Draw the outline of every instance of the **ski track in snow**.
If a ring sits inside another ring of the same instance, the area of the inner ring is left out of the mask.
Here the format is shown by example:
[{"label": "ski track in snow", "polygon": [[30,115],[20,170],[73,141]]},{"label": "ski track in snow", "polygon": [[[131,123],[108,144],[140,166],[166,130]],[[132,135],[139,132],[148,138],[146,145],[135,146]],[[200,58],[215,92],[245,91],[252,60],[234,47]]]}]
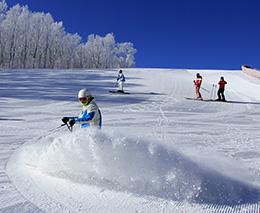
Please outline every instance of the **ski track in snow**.
[{"label": "ski track in snow", "polygon": [[[260,147],[258,131],[259,127],[260,83],[239,71],[203,70],[134,69],[133,69],[125,69],[125,73],[127,80],[125,88],[131,95],[107,93],[112,89],[118,70],[2,70],[1,74],[0,125],[2,130],[0,144],[1,159],[0,168],[0,212],[155,212],[259,212],[259,183]],[[59,128],[60,120],[63,116],[77,115],[81,108],[77,100],[77,91],[85,87],[89,88],[100,106],[103,118],[102,130],[76,128],[71,134],[65,127]],[[185,97],[196,97],[192,81],[198,71],[203,75],[203,89],[201,93],[206,100],[212,98],[212,84],[216,84],[221,75],[228,81],[225,96],[232,103],[207,102],[185,100]]]}]

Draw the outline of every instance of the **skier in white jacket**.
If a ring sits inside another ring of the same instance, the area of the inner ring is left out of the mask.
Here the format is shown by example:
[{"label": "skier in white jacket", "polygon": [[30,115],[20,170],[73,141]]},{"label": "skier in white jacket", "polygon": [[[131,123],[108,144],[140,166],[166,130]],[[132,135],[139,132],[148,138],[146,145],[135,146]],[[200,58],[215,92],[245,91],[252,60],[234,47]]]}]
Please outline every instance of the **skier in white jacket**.
[{"label": "skier in white jacket", "polygon": [[69,122],[71,128],[74,124],[80,124],[82,129],[83,128],[90,126],[96,126],[101,127],[102,121],[101,113],[97,104],[94,98],[93,96],[92,98],[90,91],[87,89],[81,89],[78,94],[78,98],[81,103],[83,106],[83,108],[79,116],[77,117],[63,117],[62,119],[63,123],[67,124]]},{"label": "skier in white jacket", "polygon": [[123,85],[125,81],[125,77],[122,70],[119,70],[119,73],[117,79],[117,83],[119,80],[118,87],[119,85],[119,90],[116,92],[119,92],[124,93],[123,86]]}]

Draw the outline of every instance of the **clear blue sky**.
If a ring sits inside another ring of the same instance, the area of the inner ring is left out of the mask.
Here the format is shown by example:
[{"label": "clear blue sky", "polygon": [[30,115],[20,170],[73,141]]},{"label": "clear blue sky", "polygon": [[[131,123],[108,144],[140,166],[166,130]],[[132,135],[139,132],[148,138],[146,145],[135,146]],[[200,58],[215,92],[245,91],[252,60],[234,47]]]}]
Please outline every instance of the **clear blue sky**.
[{"label": "clear blue sky", "polygon": [[18,3],[21,5],[28,5],[30,11],[39,12],[51,13],[55,21],[62,21],[67,33],[77,33],[86,41],[89,34],[97,34],[104,37],[107,33],[114,33],[117,42],[132,42],[138,51],[136,55],[136,66],[142,68],[181,68],[240,69],[240,64],[246,64],[260,69],[260,0],[156,0],[56,0],[6,0],[9,8]]}]

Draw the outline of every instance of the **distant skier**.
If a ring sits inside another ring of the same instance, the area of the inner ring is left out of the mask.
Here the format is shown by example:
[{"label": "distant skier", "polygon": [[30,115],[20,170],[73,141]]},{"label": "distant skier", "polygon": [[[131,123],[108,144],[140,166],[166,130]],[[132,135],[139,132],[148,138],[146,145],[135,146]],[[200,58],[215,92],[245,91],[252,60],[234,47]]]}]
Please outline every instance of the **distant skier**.
[{"label": "distant skier", "polygon": [[224,77],[221,77],[219,83],[218,81],[219,88],[217,93],[218,97],[217,101],[226,101],[225,98],[224,94],[225,86],[227,83],[224,79]]},{"label": "distant skier", "polygon": [[124,93],[123,86],[123,85],[125,81],[125,77],[122,70],[119,70],[119,73],[117,79],[117,83],[119,81],[118,85],[119,89],[117,92],[121,92]]},{"label": "distant skier", "polygon": [[193,81],[196,86],[195,90],[196,88],[196,91],[197,99],[201,99],[202,101],[202,95],[201,97],[200,89],[202,82],[202,77],[198,72],[196,75],[197,78],[195,82],[195,80]]},{"label": "distant skier", "polygon": [[71,128],[74,124],[80,124],[82,128],[90,126],[97,126],[101,127],[102,120],[101,113],[97,104],[94,98],[93,96],[92,98],[90,91],[87,89],[83,89],[78,92],[78,98],[81,103],[83,106],[83,108],[79,116],[77,117],[63,117],[62,119],[63,123],[67,124],[69,122]]}]

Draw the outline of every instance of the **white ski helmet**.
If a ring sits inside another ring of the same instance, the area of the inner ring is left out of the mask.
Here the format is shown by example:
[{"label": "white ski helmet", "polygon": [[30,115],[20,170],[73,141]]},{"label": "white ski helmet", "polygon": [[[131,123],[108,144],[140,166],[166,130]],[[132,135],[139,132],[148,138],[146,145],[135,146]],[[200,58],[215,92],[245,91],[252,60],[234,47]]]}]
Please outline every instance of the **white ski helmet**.
[{"label": "white ski helmet", "polygon": [[78,93],[78,98],[82,98],[85,97],[90,98],[91,96],[91,94],[89,90],[87,89],[81,89]]}]

